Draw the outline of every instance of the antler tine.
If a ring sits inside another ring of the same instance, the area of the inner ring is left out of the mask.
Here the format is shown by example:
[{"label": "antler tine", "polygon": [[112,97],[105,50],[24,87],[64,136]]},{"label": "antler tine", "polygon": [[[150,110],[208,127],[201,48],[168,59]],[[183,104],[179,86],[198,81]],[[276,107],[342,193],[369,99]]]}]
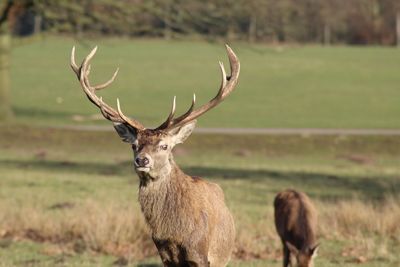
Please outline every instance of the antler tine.
[{"label": "antler tine", "polygon": [[[117,97],[117,110],[120,117],[125,122],[132,126],[137,124],[137,122],[130,118],[124,115],[121,109],[119,100]],[[145,127],[141,128],[144,129],[144,128]],[[135,128],[137,128],[136,126]]]},{"label": "antler tine", "polygon": [[[90,65],[88,65],[88,64],[95,54],[98,48],[96,45],[87,56],[88,57],[85,57],[81,65],[80,72],[80,77],[81,83],[84,82],[88,82],[88,76],[90,72]],[[92,89],[89,85],[91,84],[87,83],[88,87]]]},{"label": "antler tine", "polygon": [[180,121],[184,119],[191,114],[194,108],[194,107],[196,100],[196,96],[197,95],[193,94],[192,103],[188,110],[184,114],[179,117],[175,119],[174,120],[174,124],[179,122]]},{"label": "antler tine", "polygon": [[193,99],[192,104],[188,111],[168,124],[164,123],[156,129],[166,129],[180,126],[185,124],[190,121],[194,120],[223,101],[234,89],[237,84],[240,72],[240,63],[237,57],[231,48],[226,44],[226,48],[230,64],[231,74],[228,78],[226,75],[226,71],[222,62],[219,62],[219,66],[221,71],[221,75],[222,79],[220,87],[216,96],[207,103],[203,105],[199,109],[193,110],[195,102],[195,94]]},{"label": "antler tine", "polygon": [[172,122],[173,118],[175,114],[176,108],[176,96],[174,96],[170,113],[167,118],[157,129],[164,129],[168,127]]},{"label": "antler tine", "polygon": [[232,80],[232,86],[228,87],[225,91],[224,89],[224,95],[226,95],[233,91],[238,81],[238,79],[240,72],[240,63],[236,55],[230,47],[227,44],[225,45],[227,50],[230,65],[231,73],[231,74],[228,78],[227,76],[227,81],[231,82]]},{"label": "antler tine", "polygon": [[144,130],[145,128],[141,123],[124,115],[121,111],[120,106],[118,100],[118,112],[104,102],[101,97],[99,98],[95,93],[96,90],[102,89],[110,85],[115,79],[118,73],[118,68],[114,73],[112,77],[106,82],[102,84],[94,86],[91,86],[88,78],[90,71],[90,61],[94,56],[97,50],[97,45],[85,58],[82,63],[80,67],[76,64],[75,59],[75,47],[72,48],[71,57],[71,67],[77,76],[82,88],[90,101],[98,107],[100,108],[101,112],[105,118],[111,121],[121,123],[126,123],[136,129],[140,130]]},{"label": "antler tine", "polygon": [[113,121],[113,114],[109,113],[111,112],[105,108],[105,104],[102,99],[102,97],[100,97],[100,110],[103,116],[107,119],[111,121]]},{"label": "antler tine", "polygon": [[70,65],[73,70],[79,79],[80,73],[80,69],[77,65],[75,61],[75,46],[73,46],[71,53]]},{"label": "antler tine", "polygon": [[221,72],[221,83],[220,88],[217,95],[218,96],[222,95],[223,91],[224,87],[225,88],[227,81],[226,73],[223,62],[219,61],[219,64]]},{"label": "antler tine", "polygon": [[117,68],[112,77],[106,82],[102,84],[94,86],[95,91],[96,90],[100,90],[105,88],[111,84],[115,79],[119,71],[119,68]]},{"label": "antler tine", "polygon": [[184,119],[192,113],[196,101],[196,97],[194,93],[193,96],[192,103],[191,105],[187,111],[182,115],[177,118],[173,119],[173,118],[175,111],[175,98],[177,97],[174,97],[172,109],[170,114],[164,123],[162,123],[158,128],[157,126],[156,130],[160,130],[165,129],[172,125],[174,125],[180,121]]},{"label": "antler tine", "polygon": [[[97,47],[98,49],[97,45],[84,60],[82,64],[82,69],[86,72],[82,72],[87,80],[85,81],[89,86],[88,74],[89,76],[91,66],[89,63],[90,61],[94,56],[97,51]],[[99,90],[103,89],[111,84],[115,79],[119,71],[119,68],[117,68],[112,77],[106,82],[102,84],[94,86],[90,86],[95,90]]]}]

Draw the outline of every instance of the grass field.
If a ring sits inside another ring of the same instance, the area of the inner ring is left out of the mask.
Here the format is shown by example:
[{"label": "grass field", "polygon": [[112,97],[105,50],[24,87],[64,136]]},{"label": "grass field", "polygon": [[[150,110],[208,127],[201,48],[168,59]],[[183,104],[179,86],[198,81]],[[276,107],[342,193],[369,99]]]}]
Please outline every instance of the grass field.
[{"label": "grass field", "polygon": [[[286,188],[294,188],[307,192],[316,204],[320,214],[319,233],[321,248],[316,262],[316,266],[364,266],[368,267],[389,266],[399,266],[400,232],[399,222],[400,218],[400,141],[399,137],[293,136],[249,136],[193,135],[185,145],[178,146],[175,152],[176,159],[186,172],[193,175],[200,175],[218,183],[223,187],[227,202],[234,215],[238,234],[234,258],[229,266],[281,266],[280,242],[274,230],[272,202],[276,193]],[[82,132],[30,127],[1,126],[0,134],[0,266],[159,266],[159,262],[136,201],[138,180],[132,169],[130,148],[122,143],[114,133],[104,132]]]},{"label": "grass field", "polygon": [[[118,96],[126,114],[130,114],[148,126],[154,126],[166,118],[173,95],[177,96],[178,112],[186,110],[195,91],[199,105],[213,97],[219,86],[218,59],[228,66],[223,44],[205,42],[116,39],[91,40],[83,43],[67,38],[48,37],[28,44],[16,46],[13,50],[12,75],[12,100],[16,118],[11,124],[0,125],[0,266],[122,266],[155,267],[160,263],[137,203],[138,180],[132,169],[130,148],[121,142],[115,133],[65,130],[43,127],[51,125],[73,125],[108,124],[87,100],[69,66],[71,46],[76,45],[78,58],[82,58],[96,44],[100,46],[92,67],[93,82],[107,80],[117,66],[121,72],[113,86],[100,93],[113,106]],[[395,136],[300,136],[195,134],[175,150],[176,160],[188,174],[202,176],[221,185],[236,222],[237,240],[231,267],[248,267],[281,266],[281,245],[274,228],[272,202],[276,193],[289,187],[305,191],[315,203],[319,212],[319,239],[322,245],[315,266],[363,266],[367,267],[400,266],[400,138]],[[241,60],[242,70],[239,87],[223,104],[199,120],[198,127],[400,128],[400,49],[372,47],[271,47],[233,42],[232,46]]]},{"label": "grass field", "polygon": [[[69,57],[72,46],[77,44],[77,55],[80,60],[96,43],[100,47],[93,64],[92,79],[98,83],[109,78],[116,67],[120,66],[120,73],[113,86],[101,93],[107,102],[115,106],[116,98],[120,98],[124,110],[150,127],[162,122],[170,108],[172,96],[177,95],[178,111],[184,111],[190,103],[192,94],[196,93],[199,105],[206,102],[215,94],[220,82],[217,60],[223,60],[228,66],[223,44],[201,42],[177,41],[114,39],[101,39],[80,43],[72,39],[50,37],[32,43],[18,46],[13,51],[12,76],[13,105],[18,122],[33,124],[91,124],[106,123],[99,119],[98,112],[85,98],[75,77],[69,67]],[[199,127],[293,127],[352,128],[400,128],[400,104],[400,51],[394,48],[368,47],[321,47],[317,46],[295,47],[272,47],[232,43],[233,47],[242,62],[242,72],[238,88],[223,105],[208,114],[206,119],[200,119]]]}]

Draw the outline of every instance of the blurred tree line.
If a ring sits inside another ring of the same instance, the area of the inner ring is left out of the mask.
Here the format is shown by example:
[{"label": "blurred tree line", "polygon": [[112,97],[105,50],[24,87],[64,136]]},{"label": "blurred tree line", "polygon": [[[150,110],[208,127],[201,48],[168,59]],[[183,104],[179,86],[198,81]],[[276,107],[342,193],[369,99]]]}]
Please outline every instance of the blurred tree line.
[{"label": "blurred tree line", "polygon": [[213,39],[220,38],[246,40],[253,42],[276,42],[317,43],[374,44],[393,45],[400,42],[400,0],[205,0],[201,1],[195,0],[57,0],[13,0],[21,4],[16,9],[10,23],[11,31],[16,35],[25,35],[40,31],[79,35],[96,35],[173,38],[185,36],[197,36]]}]

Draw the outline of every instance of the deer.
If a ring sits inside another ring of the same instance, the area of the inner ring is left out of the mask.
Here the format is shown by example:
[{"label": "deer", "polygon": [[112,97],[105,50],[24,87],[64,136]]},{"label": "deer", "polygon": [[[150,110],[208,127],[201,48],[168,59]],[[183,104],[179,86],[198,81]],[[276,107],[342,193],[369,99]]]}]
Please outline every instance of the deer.
[{"label": "deer", "polygon": [[72,48],[70,64],[79,81],[81,86],[89,101],[99,108],[104,118],[112,122],[115,129],[122,141],[131,144],[134,156],[133,165],[139,179],[139,186],[138,199],[144,219],[149,227],[152,238],[164,266],[200,267],[204,266],[219,267],[226,266],[230,259],[234,247],[235,235],[235,228],[233,216],[225,203],[224,194],[219,185],[205,180],[201,178],[185,174],[174,161],[172,150],[176,145],[184,142],[192,133],[196,124],[196,119],[222,102],[234,89],[237,85],[240,71],[240,63],[236,55],[230,47],[226,45],[227,54],[230,63],[231,75],[227,76],[223,63],[219,62],[222,79],[217,95],[208,102],[195,109],[196,97],[194,93],[190,108],[183,114],[175,117],[176,97],[173,98],[171,110],[165,121],[159,126],[152,129],[146,128],[137,120],[127,116],[122,112],[119,99],[117,99],[117,110],[104,102],[102,98],[96,95],[96,91],[103,89],[110,85],[116,77],[119,69],[117,69],[109,80],[103,84],[93,85],[89,82],[90,62],[97,50],[97,46],[85,57],[80,66],[75,63],[75,47]]},{"label": "deer", "polygon": [[274,213],[276,229],[281,239],[283,247],[283,266],[286,267],[290,266],[307,267],[313,267],[313,260],[317,254],[319,245],[316,241],[317,219],[317,212],[309,197],[304,193],[289,189],[277,194],[274,200]]}]

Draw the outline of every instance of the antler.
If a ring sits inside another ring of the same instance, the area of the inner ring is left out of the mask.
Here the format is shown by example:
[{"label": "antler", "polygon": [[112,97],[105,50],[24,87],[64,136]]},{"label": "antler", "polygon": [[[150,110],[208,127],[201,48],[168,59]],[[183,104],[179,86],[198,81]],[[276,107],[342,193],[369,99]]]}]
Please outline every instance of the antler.
[{"label": "antler", "polygon": [[99,107],[104,117],[109,120],[113,122],[128,124],[134,128],[138,130],[144,130],[145,128],[141,123],[124,115],[121,110],[119,101],[117,98],[117,105],[118,109],[116,111],[95,94],[95,90],[100,90],[110,85],[114,80],[117,75],[119,69],[116,70],[110,80],[102,84],[94,86],[91,86],[88,78],[90,71],[90,67],[89,62],[94,56],[97,50],[97,45],[88,55],[83,61],[80,67],[78,67],[75,61],[75,47],[72,48],[71,59],[71,66],[81,84],[83,90],[87,96],[90,101],[98,107]]},{"label": "antler", "polygon": [[207,103],[193,111],[196,99],[194,94],[192,102],[190,107],[187,112],[177,118],[174,118],[176,105],[176,98],[174,97],[172,106],[171,111],[165,122],[155,129],[158,130],[164,130],[180,126],[185,124],[197,118],[222,102],[234,89],[237,84],[240,71],[240,63],[237,57],[231,48],[226,44],[227,53],[230,62],[231,74],[228,78],[227,76],[222,62],[219,62],[222,78],[220,89],[215,97]]}]

